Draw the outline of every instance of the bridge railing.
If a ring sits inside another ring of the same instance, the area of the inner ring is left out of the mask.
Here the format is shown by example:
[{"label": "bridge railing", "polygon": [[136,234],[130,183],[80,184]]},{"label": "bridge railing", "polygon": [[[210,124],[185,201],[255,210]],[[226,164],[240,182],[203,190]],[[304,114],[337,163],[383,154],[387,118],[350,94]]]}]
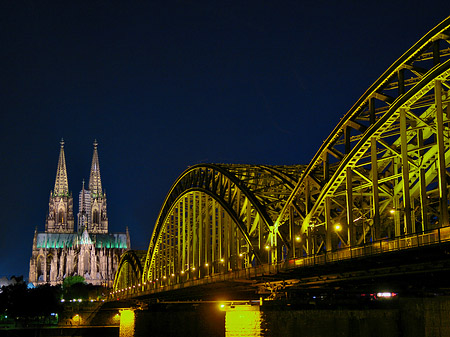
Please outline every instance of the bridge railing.
[{"label": "bridge railing", "polygon": [[286,269],[296,268],[302,266],[310,266],[351,259],[381,254],[389,252],[395,251],[442,243],[440,242],[450,241],[450,226],[435,229],[394,238],[390,239],[384,239],[373,242],[365,243],[357,247],[345,247],[332,252],[326,252],[321,254],[308,257],[302,257],[289,260],[285,267]]},{"label": "bridge railing", "polygon": [[357,247],[348,247],[339,249],[335,251],[307,257],[302,257],[277,263],[260,265],[244,269],[230,271],[201,278],[195,278],[178,283],[168,284],[155,284],[149,283],[138,286],[131,286],[121,291],[110,294],[110,299],[120,298],[121,299],[154,294],[161,292],[176,290],[213,283],[226,282],[242,282],[270,275],[278,274],[281,272],[297,268],[318,265],[323,265],[329,263],[351,259],[355,259],[375,255],[436,244],[443,242],[450,241],[450,227],[448,226],[427,231],[390,239],[384,239],[373,242],[365,243]]},{"label": "bridge railing", "polygon": [[190,279],[180,283],[166,284],[161,283],[159,284],[148,283],[140,286],[135,285],[116,292],[111,293],[109,297],[110,300],[123,299],[154,294],[161,292],[170,291],[213,283],[228,282],[247,282],[252,279],[256,279],[264,276],[273,275],[281,272],[284,267],[284,262],[260,265],[249,268],[238,270],[229,271],[224,273],[216,274],[199,278]]}]

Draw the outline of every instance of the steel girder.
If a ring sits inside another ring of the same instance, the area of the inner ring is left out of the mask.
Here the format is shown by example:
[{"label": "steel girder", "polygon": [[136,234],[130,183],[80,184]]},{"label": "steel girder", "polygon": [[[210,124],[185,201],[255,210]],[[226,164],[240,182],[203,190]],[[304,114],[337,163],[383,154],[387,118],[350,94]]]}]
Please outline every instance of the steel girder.
[{"label": "steel girder", "polygon": [[[184,279],[206,276],[229,270],[248,267],[255,263],[259,264],[269,259],[276,259],[277,254],[284,254],[277,247],[273,224],[293,189],[304,166],[263,166],[212,164],[200,164],[189,168],[175,182],[167,195],[156,222],[149,247],[143,273],[143,282],[170,282],[179,282]],[[286,238],[288,234],[278,230],[278,238],[288,244]]]},{"label": "steel girder", "polygon": [[448,191],[447,186],[450,157],[450,110],[449,106],[450,42],[450,16],[429,32],[392,65],[363,95],[343,118],[323,144],[303,173],[275,222],[276,231],[284,226],[290,226],[292,232],[302,239],[290,254],[294,256],[306,256],[325,252],[346,246],[353,246],[385,238],[400,236],[448,225]]}]

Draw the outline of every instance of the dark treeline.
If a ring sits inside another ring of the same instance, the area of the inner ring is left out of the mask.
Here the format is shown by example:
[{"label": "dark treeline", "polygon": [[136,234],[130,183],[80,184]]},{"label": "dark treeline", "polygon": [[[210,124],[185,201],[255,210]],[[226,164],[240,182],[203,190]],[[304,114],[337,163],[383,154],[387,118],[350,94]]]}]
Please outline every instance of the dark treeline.
[{"label": "dark treeline", "polygon": [[93,299],[98,299],[106,290],[102,287],[90,285],[85,283],[83,278],[79,276],[69,277],[65,279],[62,285],[51,286],[47,284],[38,286],[33,288],[28,288],[22,277],[15,277],[15,282],[1,288],[0,297],[0,315],[8,317],[12,319],[17,318],[33,318],[42,317],[61,312],[64,304],[61,300],[68,301],[74,299],[80,299],[84,300]]}]

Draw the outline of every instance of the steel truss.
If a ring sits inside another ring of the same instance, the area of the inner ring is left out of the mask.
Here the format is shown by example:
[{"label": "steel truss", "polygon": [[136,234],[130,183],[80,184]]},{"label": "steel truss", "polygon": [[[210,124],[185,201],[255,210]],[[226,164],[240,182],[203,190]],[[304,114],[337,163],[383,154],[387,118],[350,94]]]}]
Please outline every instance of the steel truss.
[{"label": "steel truss", "polygon": [[146,257],[147,251],[127,250],[121,257],[114,281],[113,288],[115,290],[122,289],[126,289],[137,286],[140,287],[143,272],[143,268],[142,266],[144,262]]},{"label": "steel truss", "polygon": [[[402,56],[370,87],[341,120],[307,166],[270,166],[203,164],[190,167],[175,181],[164,202],[155,225],[142,272],[141,283],[156,287],[177,283],[261,264],[278,262],[300,257],[308,258],[347,248],[424,232],[449,225],[449,216],[450,116],[450,16],[429,32]],[[128,281],[117,281],[116,291],[122,286],[127,287]],[[116,278],[122,275],[119,268]]]},{"label": "steel truss", "polygon": [[283,252],[279,248],[283,245],[277,245],[278,239],[283,240],[289,233],[278,232],[279,239],[274,234],[274,222],[293,189],[304,166],[263,166],[212,164],[200,164],[187,169],[175,182],[168,194],[158,217],[150,243],[144,268],[143,281],[161,283],[184,281],[190,279],[243,268],[269,261],[276,261]]},{"label": "steel truss", "polygon": [[450,49],[450,19],[449,17],[427,34],[400,58],[372,85],[343,118],[323,144],[303,173],[288,201],[284,206],[275,223],[276,230],[288,225],[301,241],[290,250],[290,257],[309,256],[328,252],[345,247],[351,247],[378,240],[406,235],[448,225],[448,166],[450,154],[450,107],[449,103]]}]

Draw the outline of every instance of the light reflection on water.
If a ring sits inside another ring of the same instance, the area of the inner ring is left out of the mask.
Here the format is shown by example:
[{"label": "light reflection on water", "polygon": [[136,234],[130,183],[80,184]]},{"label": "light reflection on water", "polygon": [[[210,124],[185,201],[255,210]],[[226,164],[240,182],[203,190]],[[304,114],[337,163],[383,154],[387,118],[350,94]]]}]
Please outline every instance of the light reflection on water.
[{"label": "light reflection on water", "polygon": [[119,333],[120,337],[134,337],[135,335],[135,314],[134,310],[123,310],[121,311],[120,320],[120,328]]},{"label": "light reflection on water", "polygon": [[226,337],[233,337],[237,336],[242,337],[244,336],[249,337],[258,336],[262,336],[261,331],[261,319],[262,321],[261,313],[258,306],[244,305],[235,305],[227,308],[225,318],[225,325]]}]

